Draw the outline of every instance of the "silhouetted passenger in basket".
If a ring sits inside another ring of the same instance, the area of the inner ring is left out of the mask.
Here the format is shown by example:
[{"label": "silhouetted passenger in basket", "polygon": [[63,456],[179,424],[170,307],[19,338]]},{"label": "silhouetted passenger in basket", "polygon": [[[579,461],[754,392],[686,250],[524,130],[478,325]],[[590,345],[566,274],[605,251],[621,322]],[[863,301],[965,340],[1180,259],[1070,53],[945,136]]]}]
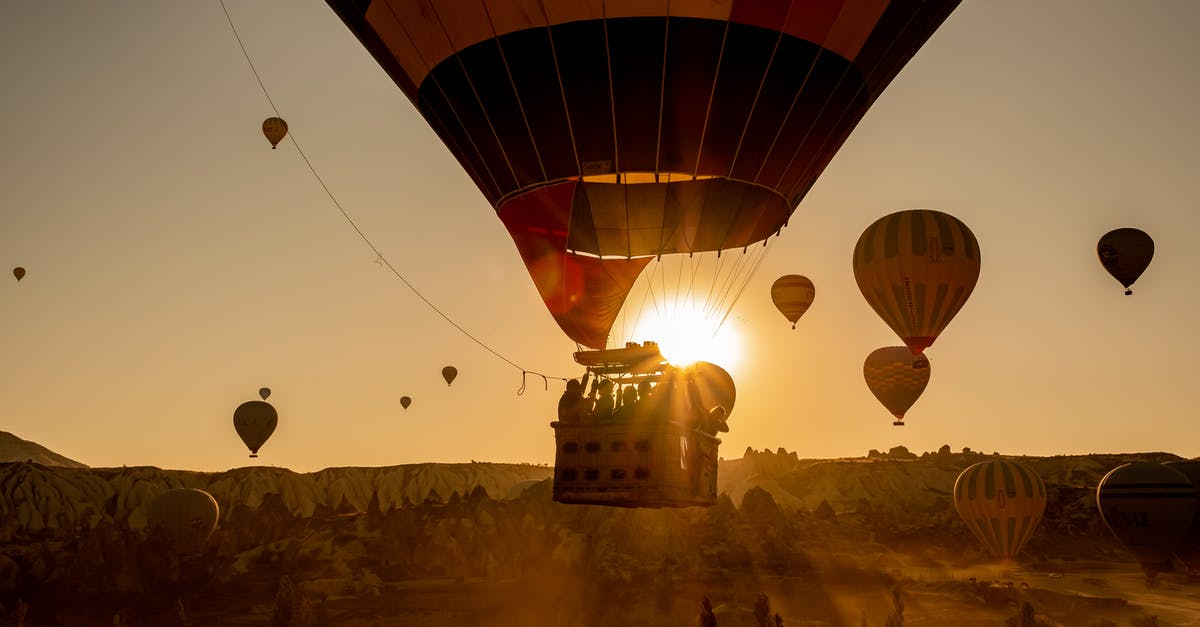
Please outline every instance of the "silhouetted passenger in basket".
[{"label": "silhouetted passenger in basket", "polygon": [[636,388],[632,386],[627,386],[622,391],[622,405],[613,413],[613,419],[627,421],[633,419],[638,407],[638,396]]},{"label": "silhouetted passenger in basket", "polygon": [[614,409],[613,384],[611,380],[604,379],[599,382],[599,394],[594,403],[590,416],[593,421],[606,421],[612,418]]},{"label": "silhouetted passenger in basket", "polygon": [[565,390],[559,401],[558,408],[558,419],[563,422],[574,423],[580,422],[586,414],[585,407],[587,401],[582,394],[586,386],[587,380],[589,375],[585,375],[583,382],[574,379],[568,380]]}]

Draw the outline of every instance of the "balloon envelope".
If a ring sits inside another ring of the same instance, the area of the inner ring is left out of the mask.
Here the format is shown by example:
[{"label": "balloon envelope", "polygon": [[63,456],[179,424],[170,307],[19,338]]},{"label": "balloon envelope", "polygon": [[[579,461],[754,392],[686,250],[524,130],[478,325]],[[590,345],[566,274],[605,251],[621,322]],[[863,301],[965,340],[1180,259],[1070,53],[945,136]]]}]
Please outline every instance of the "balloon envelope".
[{"label": "balloon envelope", "polygon": [[[1181,544],[1174,553],[1192,572],[1200,571],[1200,502],[1198,502],[1197,510],[1193,517],[1192,523]],[[1185,474],[1197,489],[1198,499],[1200,499],[1200,460],[1184,460],[1164,464]]]},{"label": "balloon envelope", "polygon": [[147,508],[147,524],[152,533],[161,533],[168,537],[176,554],[187,555],[200,552],[204,544],[215,529],[219,515],[219,507],[214,497],[203,490],[187,488],[179,488],[165,491],[153,499]]},{"label": "balloon envelope", "polygon": [[400,403],[405,410],[410,406],[411,402],[411,398],[407,396],[403,396],[400,400]]},{"label": "balloon envelope", "polygon": [[26,273],[25,268],[21,267],[17,267],[13,269],[13,274],[18,282],[22,280]]},{"label": "balloon envelope", "polygon": [[919,398],[927,386],[931,372],[927,357],[923,362],[923,366],[919,368],[914,366],[914,356],[908,347],[902,346],[878,348],[868,355],[863,366],[864,379],[871,392],[898,421],[902,421],[906,413]]},{"label": "balloon envelope", "polygon": [[250,457],[256,457],[259,449],[273,433],[277,425],[278,417],[275,407],[264,401],[248,401],[238,406],[234,413],[233,421],[237,432],[251,453]]},{"label": "balloon envelope", "polygon": [[1043,515],[1047,500],[1044,484],[1040,477],[1025,465],[1008,460],[996,459],[975,464],[964,470],[956,480],[954,488],[955,508],[966,525],[995,558],[1012,559],[1033,534]]},{"label": "balloon envelope", "polygon": [[1121,543],[1131,552],[1150,578],[1158,572],[1170,571],[1172,554],[1181,546],[1190,528],[1197,509],[1196,489],[1189,478],[1178,469],[1160,464],[1138,462],[1122,465],[1112,470],[1103,477],[1097,488],[1097,503],[1104,522]]},{"label": "balloon envelope", "polygon": [[699,361],[687,367],[685,371],[689,372],[696,382],[705,410],[710,410],[718,406],[723,407],[726,411],[726,418],[731,416],[736,397],[736,389],[733,378],[726,370],[715,364],[709,362]]},{"label": "balloon envelope", "polygon": [[1151,261],[1154,253],[1154,241],[1148,234],[1136,228],[1120,228],[1107,233],[1100,238],[1097,247],[1097,252],[1100,262],[1107,272],[1125,287],[1127,296],[1133,292],[1129,289],[1145,270]]},{"label": "balloon envelope", "polygon": [[793,324],[792,329],[803,314],[811,305],[815,297],[815,288],[811,280],[803,276],[797,275],[786,275],[777,279],[773,284],[771,290],[771,298],[777,309]]},{"label": "balloon envelope", "polygon": [[452,366],[447,366],[442,369],[442,375],[448,386],[454,381],[457,376],[458,372],[456,368]]},{"label": "balloon envelope", "polygon": [[271,117],[263,121],[262,128],[263,134],[271,144],[272,148],[275,149],[278,143],[286,136],[288,129],[288,125],[283,119],[276,117]]},{"label": "balloon envelope", "polygon": [[259,389],[260,398],[265,401],[270,396],[271,392],[270,388],[264,387]]},{"label": "balloon envelope", "polygon": [[897,334],[914,354],[921,354],[937,337],[965,303],[975,286],[980,272],[980,252],[978,242],[969,228],[955,217],[938,211],[918,209],[896,212],[879,219],[865,230],[856,244],[853,257],[853,269],[860,291],[875,311]]},{"label": "balloon envelope", "polygon": [[326,0],[414,104],[495,209],[510,234],[548,310],[567,336],[585,346],[601,350],[633,282],[655,256],[745,248],[778,232],[872,103],[958,4],[958,0],[878,0],[673,2],[506,2]]}]

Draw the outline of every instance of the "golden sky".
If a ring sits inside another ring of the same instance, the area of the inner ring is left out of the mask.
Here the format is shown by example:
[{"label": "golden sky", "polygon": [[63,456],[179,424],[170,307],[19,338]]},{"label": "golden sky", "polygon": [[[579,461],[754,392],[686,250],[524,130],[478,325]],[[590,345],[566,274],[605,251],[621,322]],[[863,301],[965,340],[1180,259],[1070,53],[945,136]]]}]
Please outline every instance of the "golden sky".
[{"label": "golden sky", "polygon": [[[731,313],[726,330],[740,338],[737,403],[722,452],[735,458],[747,447],[785,447],[809,458],[856,455],[901,444],[919,452],[943,445],[1032,454],[1162,450],[1200,456],[1193,396],[1200,266],[1200,141],[1199,2],[970,0],[957,9],[877,101],[801,205]],[[381,268],[324,194],[290,143],[270,151],[258,128],[272,114],[216,2],[0,3],[0,268],[27,267],[24,281],[0,281],[0,427],[86,463],[220,470],[249,463],[231,424],[232,409],[269,385],[281,425],[254,462],[306,470],[435,461],[553,461],[552,415],[562,384],[531,379],[520,397],[521,373],[465,338]],[[323,1],[226,1],[276,106],[333,193],[401,272],[458,323],[517,364],[559,376],[575,376],[574,349],[546,312],[501,221],[417,112]],[[928,388],[899,429],[862,383],[862,361],[871,350],[899,342],[862,299],[850,269],[851,250],[863,228],[886,213],[915,206],[950,212],[970,226],[980,242],[984,267],[973,297],[928,352],[934,371]],[[1128,298],[1096,261],[1095,242],[1106,230],[1138,226],[1156,238],[1156,258]],[[816,283],[817,299],[794,331],[770,303],[769,289],[776,276],[803,273]],[[452,388],[439,375],[450,363],[460,371]]]}]

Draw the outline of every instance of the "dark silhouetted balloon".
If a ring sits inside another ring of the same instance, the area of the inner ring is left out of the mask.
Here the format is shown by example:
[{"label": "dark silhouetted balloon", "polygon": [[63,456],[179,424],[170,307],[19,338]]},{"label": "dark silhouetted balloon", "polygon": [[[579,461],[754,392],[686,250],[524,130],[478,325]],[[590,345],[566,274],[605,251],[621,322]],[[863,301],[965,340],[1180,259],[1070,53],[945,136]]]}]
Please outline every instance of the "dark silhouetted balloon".
[{"label": "dark silhouetted balloon", "polygon": [[26,270],[22,267],[17,267],[13,269],[13,274],[17,281],[19,282],[23,279],[26,274]]},{"label": "dark silhouetted balloon", "polygon": [[897,334],[915,355],[921,355],[934,341],[965,303],[975,286],[979,275],[981,260],[978,242],[969,228],[955,217],[938,211],[919,209],[896,212],[881,218],[868,227],[859,238],[853,254],[853,270],[860,291],[875,311]]},{"label": "dark silhouetted balloon", "polygon": [[1175,468],[1160,464],[1139,462],[1122,465],[1112,470],[1103,477],[1097,488],[1097,503],[1104,522],[1116,537],[1131,552],[1149,578],[1171,569],[1171,557],[1182,545],[1191,525],[1197,509],[1196,489],[1186,474]]},{"label": "dark silhouetted balloon", "polygon": [[732,415],[732,411],[736,400],[736,389],[733,378],[726,370],[715,364],[709,362],[699,361],[692,364],[684,370],[694,378],[706,411],[719,406],[724,407],[726,418]]},{"label": "dark silhouetted balloon", "polygon": [[147,509],[147,525],[150,532],[164,534],[170,541],[173,548],[178,555],[187,555],[199,553],[215,528],[219,517],[219,506],[214,497],[203,490],[187,488],[179,488],[165,491],[153,499]]},{"label": "dark silhouetted balloon", "polygon": [[1012,559],[1033,534],[1043,515],[1047,500],[1044,483],[1036,473],[1023,464],[1003,459],[997,459],[974,464],[963,471],[956,480],[954,488],[954,500],[955,508],[966,525],[995,558]]},{"label": "dark silhouetted balloon", "polygon": [[458,372],[456,368],[452,366],[447,366],[442,369],[442,375],[448,386],[454,381],[457,376]]},{"label": "dark silhouetted balloon", "polygon": [[1200,460],[1167,462],[1165,465],[1180,471],[1186,475],[1197,490],[1198,496],[1197,512],[1193,517],[1192,523],[1184,539],[1175,554],[1193,573],[1200,572]]},{"label": "dark silhouetted balloon", "polygon": [[867,356],[863,368],[864,379],[871,392],[896,418],[895,425],[901,426],[906,413],[919,398],[927,386],[931,372],[927,357],[923,359],[923,366],[919,368],[914,366],[914,357],[909,348],[904,346],[878,348]]},{"label": "dark silhouetted balloon", "polygon": [[400,398],[400,403],[405,410],[410,406],[412,401],[410,397],[404,396]]},{"label": "dark silhouetted balloon", "polygon": [[1100,238],[1097,247],[1097,252],[1100,262],[1107,272],[1126,288],[1125,295],[1132,295],[1131,287],[1146,269],[1152,260],[1154,252],[1154,241],[1148,234],[1136,228],[1120,228],[1107,233]]},{"label": "dark silhouetted balloon", "polygon": [[549,312],[567,336],[584,346],[602,350],[631,287],[650,260],[663,255],[743,249],[779,232],[812,185],[886,86],[957,6],[959,0],[850,0],[771,2],[759,0],[647,2],[507,2],[327,0],[428,122],[492,205],[509,232]]},{"label": "dark silhouetted balloon", "polygon": [[803,276],[797,275],[786,275],[777,279],[772,285],[771,294],[772,300],[776,307],[792,324],[793,330],[799,319],[811,305],[815,297],[815,288],[811,280]]},{"label": "dark silhouetted balloon", "polygon": [[264,387],[259,389],[259,394],[262,400],[266,401],[271,394],[270,388]]},{"label": "dark silhouetted balloon", "polygon": [[236,431],[250,451],[250,457],[257,457],[258,450],[268,439],[277,427],[278,417],[275,407],[264,401],[248,401],[238,406],[234,413],[233,419]]},{"label": "dark silhouetted balloon", "polygon": [[263,134],[271,144],[273,150],[276,148],[278,143],[286,136],[288,129],[288,125],[283,119],[276,117],[271,117],[263,121],[262,128]]}]

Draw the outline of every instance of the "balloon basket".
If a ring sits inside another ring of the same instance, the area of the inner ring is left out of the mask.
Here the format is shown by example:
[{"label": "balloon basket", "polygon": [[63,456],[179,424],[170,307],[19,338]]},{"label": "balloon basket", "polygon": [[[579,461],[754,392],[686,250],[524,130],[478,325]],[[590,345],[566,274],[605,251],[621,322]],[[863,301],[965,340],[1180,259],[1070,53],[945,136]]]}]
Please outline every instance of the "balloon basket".
[{"label": "balloon basket", "polygon": [[894,421],[893,424],[895,426],[903,426],[906,424],[902,421]]},{"label": "balloon basket", "polygon": [[556,452],[552,500],[562,503],[654,508],[669,507],[712,506],[716,501],[716,489],[719,439],[673,422],[610,422],[601,423],[552,423],[556,436]]}]

